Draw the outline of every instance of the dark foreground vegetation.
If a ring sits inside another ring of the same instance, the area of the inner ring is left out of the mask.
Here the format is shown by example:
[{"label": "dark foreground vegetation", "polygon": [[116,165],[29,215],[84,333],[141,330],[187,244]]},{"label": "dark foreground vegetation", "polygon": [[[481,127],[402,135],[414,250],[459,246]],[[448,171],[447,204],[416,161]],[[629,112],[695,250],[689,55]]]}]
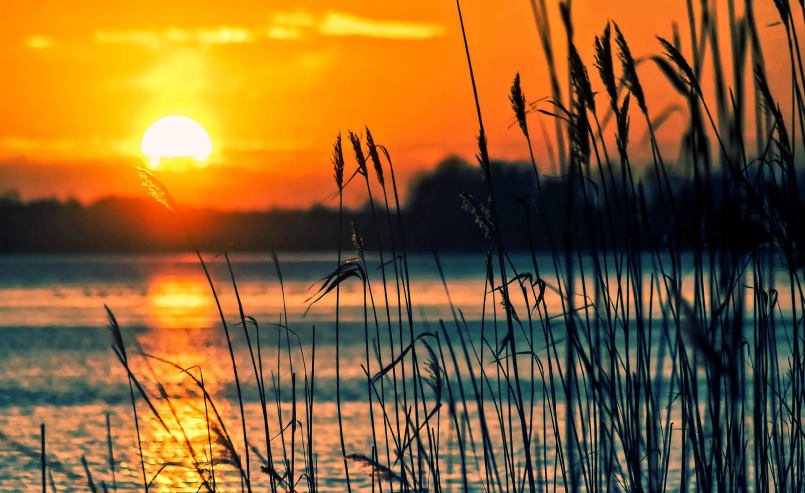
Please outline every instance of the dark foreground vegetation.
[{"label": "dark foreground vegetation", "polygon": [[[376,203],[350,228],[351,212],[310,212],[328,217],[326,233],[333,249],[353,240],[309,302],[339,297],[344,283],[359,283],[364,293],[366,402],[370,416],[365,450],[346,450],[340,425],[344,490],[356,488],[355,476],[370,471],[372,491],[647,491],[805,491],[805,366],[803,362],[803,208],[795,156],[805,145],[805,80],[797,34],[805,19],[805,8],[775,1],[789,44],[791,94],[771,94],[750,0],[739,16],[730,1],[728,32],[718,32],[710,2],[690,3],[690,38],[658,39],[658,56],[637,63],[619,26],[609,23],[595,40],[595,62],[586,67],[575,50],[569,2],[560,2],[564,26],[549,26],[544,1],[532,2],[553,89],[552,102],[537,107],[554,117],[556,150],[563,177],[548,181],[533,162],[510,186],[488,155],[481,108],[478,104],[478,178],[465,190],[452,188],[459,180],[421,184],[405,212],[401,212],[391,158],[368,131],[337,138],[332,157],[336,188],[364,186]],[[262,408],[262,436],[247,436],[244,412],[234,423],[221,419],[198,369],[180,369],[195,386],[207,417],[208,439],[201,444],[182,439],[184,429],[169,418],[171,398],[147,376],[130,370],[131,400],[138,420],[158,420],[187,450],[187,468],[195,473],[198,489],[214,491],[224,468],[235,469],[239,481],[228,487],[244,490],[314,491],[333,479],[317,476],[315,415],[316,347],[300,366],[295,336],[287,319],[270,331],[248,316],[248,306],[238,299],[239,323],[231,324],[221,312],[222,341],[240,333],[251,349],[251,366],[239,367],[231,360],[239,390],[256,388]],[[428,242],[400,225],[418,214],[433,216],[434,231],[417,232],[437,245],[444,207],[437,195],[451,201],[458,191],[489,252],[480,327],[470,326],[456,306],[453,319],[426,324],[416,316],[417,294],[410,291],[406,253]],[[659,67],[685,103],[688,127],[680,139],[686,149],[685,180],[675,180],[654,137],[654,125],[638,74],[648,63]],[[639,181],[630,156],[630,122],[642,121],[648,129],[653,159]],[[510,97],[526,150],[531,148],[530,109],[517,76]],[[526,251],[549,250],[551,260],[517,272],[507,254],[525,245]],[[189,221],[154,177],[143,173],[153,196],[171,212],[177,225]],[[143,356],[125,346],[121,329],[110,314],[115,353],[127,370]],[[368,244],[379,246],[382,269],[367,269],[364,254]],[[144,488],[168,466],[139,463]],[[460,475],[448,479],[445,452],[454,443]],[[341,326],[337,300],[332,329],[337,356]],[[568,78],[560,76],[552,61],[561,56],[569,59]],[[291,414],[279,407],[280,393],[293,396]],[[262,359],[270,350],[278,366],[264,370]],[[598,122],[609,112],[615,124],[605,129]],[[702,79],[715,80],[713,92],[702,91]],[[727,52],[719,50],[718,36],[729,38]],[[548,305],[548,296],[559,296],[559,309]],[[442,173],[471,173],[457,166]]]}]

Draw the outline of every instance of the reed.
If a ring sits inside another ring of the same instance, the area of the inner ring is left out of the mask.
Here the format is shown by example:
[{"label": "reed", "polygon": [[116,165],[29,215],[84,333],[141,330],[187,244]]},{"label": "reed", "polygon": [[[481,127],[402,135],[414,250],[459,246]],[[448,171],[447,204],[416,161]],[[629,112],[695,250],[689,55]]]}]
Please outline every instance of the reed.
[{"label": "reed", "polygon": [[43,422],[40,426],[41,450],[41,479],[42,489],[43,493],[47,492],[46,472],[47,472],[46,446],[45,429],[45,425]]},{"label": "reed", "polygon": [[[571,1],[560,4],[568,65],[566,81],[555,68],[559,54],[545,2],[531,2],[545,58],[552,99],[530,102],[518,73],[508,97],[533,168],[534,196],[520,198],[524,217],[516,218],[529,240],[528,266],[515,262],[500,204],[509,192],[496,186],[499,171],[490,156],[470,46],[459,1],[456,5],[478,125],[478,166],[487,186],[482,196],[446,197],[462,201],[489,242],[483,290],[479,287],[480,320],[466,320],[461,307],[453,304],[439,255],[433,256],[453,318],[433,325],[415,315],[404,216],[390,153],[366,127],[364,136],[348,132],[355,164],[346,165],[339,133],[331,156],[339,204],[336,267],[322,278],[307,302],[309,306],[334,296],[336,411],[345,490],[366,486],[374,491],[601,491],[802,491],[805,486],[805,434],[801,423],[805,399],[803,256],[805,237],[798,156],[805,147],[805,77],[797,34],[805,22],[785,1],[775,2],[786,35],[791,93],[782,98],[771,90],[751,0],[740,11],[728,2],[728,49],[722,49],[713,2],[687,3],[690,39],[684,44],[677,31],[660,38],[649,57],[635,56],[621,27],[609,22],[594,42],[592,63],[585,63],[576,45]],[[334,480],[317,473],[317,438],[314,432],[316,344],[307,356],[288,318],[279,259],[273,255],[283,299],[272,376],[276,413],[268,409],[261,330],[238,291],[235,270],[224,253],[251,368],[239,371],[226,318],[218,305],[237,388],[242,443],[235,444],[204,382],[189,369],[176,368],[199,388],[207,427],[206,443],[185,446],[200,488],[223,489],[221,467],[234,467],[244,492],[265,484],[272,491],[316,491]],[[342,413],[342,283],[360,282],[367,416],[364,450],[348,449]],[[187,439],[177,412],[168,424],[156,407],[171,405],[171,395],[154,393],[131,365],[120,328],[109,310],[115,353],[127,374],[135,423],[152,418],[178,441]],[[687,119],[680,141],[681,161],[673,164],[657,136],[665,115],[647,95],[640,77],[649,65],[659,69]],[[369,199],[372,222],[351,231],[356,258],[344,259],[343,192],[360,175]],[[531,134],[535,117],[554,125],[560,176],[547,176],[538,160]],[[248,439],[240,376],[252,372],[261,409],[264,454]],[[634,159],[633,113],[649,138],[650,158],[644,163]],[[175,212],[179,209],[155,178],[144,179],[155,198]],[[144,491],[160,473],[147,475],[139,428],[136,424]],[[376,246],[380,264],[376,271],[367,259],[367,244]],[[111,432],[107,429],[112,486],[116,488]],[[200,253],[198,257],[218,303],[214,281]],[[290,421],[281,404],[281,394],[290,399]],[[538,237],[546,237],[549,251],[536,250]],[[249,455],[263,463],[253,476]],[[166,361],[137,352],[137,356],[171,365]],[[46,470],[42,428],[43,487]],[[564,225],[545,219],[563,215]],[[668,224],[651,223],[662,214]]]}]

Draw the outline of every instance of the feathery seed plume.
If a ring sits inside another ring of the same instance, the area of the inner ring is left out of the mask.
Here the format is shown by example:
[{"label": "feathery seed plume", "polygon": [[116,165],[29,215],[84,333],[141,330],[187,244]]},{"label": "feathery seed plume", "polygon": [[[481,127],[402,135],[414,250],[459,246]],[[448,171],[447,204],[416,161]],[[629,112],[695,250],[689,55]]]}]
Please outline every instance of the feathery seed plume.
[{"label": "feathery seed plume", "polygon": [[614,71],[611,42],[611,28],[608,22],[601,37],[596,36],[595,41],[595,64],[602,82],[608,95],[613,111],[617,114],[618,104],[617,86]]},{"label": "feathery seed plume", "polygon": [[515,77],[512,85],[509,98],[511,105],[521,129],[524,134],[528,137],[528,133],[526,117],[526,101],[521,86],[520,74],[518,72]]},{"label": "feathery seed plume", "polygon": [[644,93],[636,71],[636,64],[629,47],[617,23],[614,24],[616,35],[616,41],[619,51],[619,56],[623,71],[623,79],[626,86],[634,96],[641,111],[647,115],[647,107]]},{"label": "feathery seed plume", "polygon": [[370,158],[374,166],[378,181],[380,183],[381,187],[384,186],[384,177],[383,170],[377,149],[371,133],[367,125],[366,130],[366,135],[367,145],[369,153]]},{"label": "feathery seed plume", "polygon": [[352,228],[352,241],[355,248],[359,256],[363,259],[364,255],[365,247],[363,239],[359,233],[356,225],[353,220],[351,224]]},{"label": "feathery seed plume", "polygon": [[358,164],[358,170],[363,176],[367,176],[367,167],[366,158],[363,152],[360,137],[352,131],[349,131],[349,135],[355,154],[356,160]]},{"label": "feathery seed plume", "polygon": [[336,141],[333,146],[333,152],[331,156],[331,160],[334,170],[334,178],[339,189],[339,190],[343,188],[344,160],[342,148],[342,137],[340,131],[337,136]]}]

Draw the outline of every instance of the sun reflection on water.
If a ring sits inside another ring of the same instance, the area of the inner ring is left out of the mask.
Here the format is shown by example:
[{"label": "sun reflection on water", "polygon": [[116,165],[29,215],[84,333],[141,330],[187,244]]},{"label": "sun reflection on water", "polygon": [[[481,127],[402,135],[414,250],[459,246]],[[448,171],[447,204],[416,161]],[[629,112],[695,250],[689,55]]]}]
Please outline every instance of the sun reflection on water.
[{"label": "sun reflection on water", "polygon": [[[142,360],[139,373],[144,376],[158,418],[146,403],[137,404],[142,413],[141,428],[147,474],[153,477],[152,490],[157,491],[225,491],[213,486],[215,474],[218,481],[227,478],[226,483],[237,482],[238,471],[234,466],[236,460],[226,444],[224,427],[219,424],[218,414],[223,418],[225,426],[229,425],[231,409],[226,400],[220,395],[228,380],[228,372],[219,364],[227,360],[221,349],[209,339],[212,335],[206,330],[156,330],[143,343],[143,352],[157,357]],[[203,399],[205,390],[210,400]],[[204,390],[199,385],[203,378]]]},{"label": "sun reflection on water", "polygon": [[150,282],[147,295],[150,322],[158,329],[172,329],[205,328],[211,325],[214,314],[214,300],[210,292],[210,288],[202,276],[187,276],[164,275],[156,277]]},{"label": "sun reflection on water", "polygon": [[[145,358],[140,369],[142,375],[146,376],[154,410],[142,402],[142,435],[147,474],[153,477],[152,490],[157,491],[197,490],[210,492],[214,487],[213,473],[219,480],[229,476],[227,483],[238,476],[234,458],[226,444],[224,428],[218,423],[217,412],[226,420],[231,410],[221,393],[229,382],[231,373],[220,365],[229,359],[212,337],[216,334],[207,329],[215,325],[215,303],[206,280],[201,274],[171,273],[156,276],[150,280],[147,292],[147,320],[154,330],[141,340],[144,352],[157,358]],[[214,403],[206,400],[199,384],[203,374],[204,389]]]}]

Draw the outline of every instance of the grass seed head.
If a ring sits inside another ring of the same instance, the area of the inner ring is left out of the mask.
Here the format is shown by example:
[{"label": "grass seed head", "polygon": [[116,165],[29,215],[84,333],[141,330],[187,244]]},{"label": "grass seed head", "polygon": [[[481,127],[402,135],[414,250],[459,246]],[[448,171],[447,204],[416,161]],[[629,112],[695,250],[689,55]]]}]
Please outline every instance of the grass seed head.
[{"label": "grass seed head", "polygon": [[176,212],[176,205],[172,197],[165,186],[147,169],[140,167],[138,169],[142,186],[145,187],[149,195],[172,212]]},{"label": "grass seed head", "polygon": [[356,225],[353,220],[352,224],[352,241],[355,248],[359,256],[363,259],[365,250],[364,242],[362,237],[359,233]]},{"label": "grass seed head", "polygon": [[369,153],[370,158],[373,164],[377,177],[379,184],[380,182],[381,187],[384,186],[384,175],[382,166],[377,149],[372,135],[367,125],[366,130],[366,135],[367,145]]},{"label": "grass seed head", "polygon": [[352,144],[358,166],[358,170],[363,176],[367,177],[367,167],[366,158],[363,152],[360,137],[356,134],[350,130],[349,134],[350,140]]},{"label": "grass seed head", "polygon": [[509,99],[519,125],[524,135],[528,136],[528,133],[526,117],[526,101],[521,86],[520,74],[518,72],[515,77],[511,87]]},{"label": "grass seed head", "polygon": [[644,93],[636,71],[636,63],[633,57],[630,49],[617,23],[615,23],[616,41],[619,51],[619,56],[623,71],[623,80],[626,86],[634,96],[641,111],[647,115],[647,107]]},{"label": "grass seed head", "polygon": [[592,89],[587,70],[575,46],[576,45],[570,44],[569,62],[571,82],[574,90],[577,96],[578,101],[586,107],[595,111],[595,103]]},{"label": "grass seed head", "polygon": [[339,133],[333,146],[333,152],[331,156],[331,160],[334,170],[334,178],[339,189],[339,190],[343,188],[344,160],[342,146],[342,138],[341,133]]},{"label": "grass seed head", "polygon": [[608,22],[601,37],[596,36],[595,41],[595,66],[598,70],[599,76],[604,86],[614,111],[618,109],[618,102],[617,85],[614,70],[611,41],[611,28]]}]

